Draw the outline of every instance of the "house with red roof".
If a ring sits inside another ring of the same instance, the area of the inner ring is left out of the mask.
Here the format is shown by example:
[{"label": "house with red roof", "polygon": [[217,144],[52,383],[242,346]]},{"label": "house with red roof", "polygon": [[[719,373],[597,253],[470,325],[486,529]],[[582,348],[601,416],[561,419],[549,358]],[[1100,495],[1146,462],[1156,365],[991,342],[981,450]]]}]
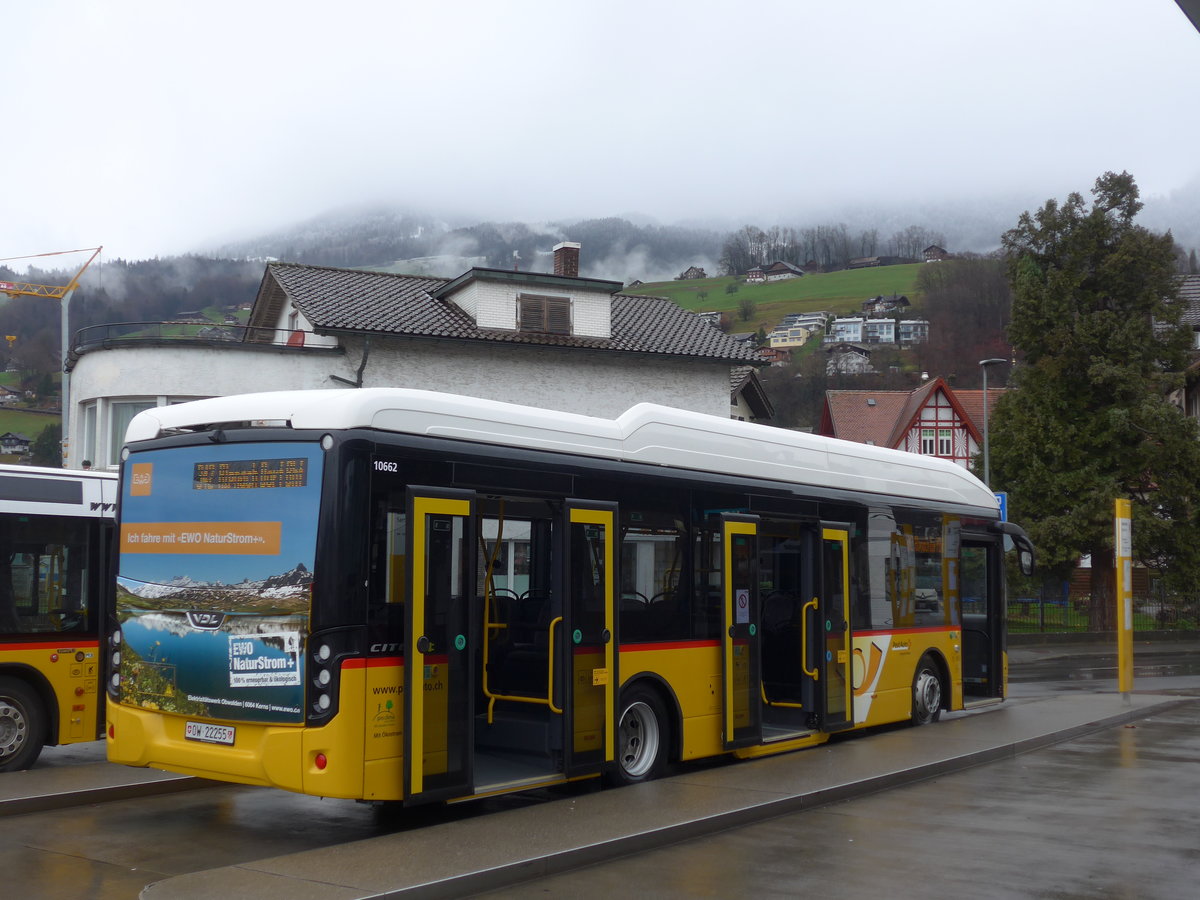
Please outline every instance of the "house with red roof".
[{"label": "house with red roof", "polygon": [[[969,469],[973,459],[982,450],[984,399],[982,390],[954,390],[940,376],[911,391],[835,390],[827,393],[817,434],[947,459]],[[988,406],[990,412],[1004,389],[988,390]]]}]

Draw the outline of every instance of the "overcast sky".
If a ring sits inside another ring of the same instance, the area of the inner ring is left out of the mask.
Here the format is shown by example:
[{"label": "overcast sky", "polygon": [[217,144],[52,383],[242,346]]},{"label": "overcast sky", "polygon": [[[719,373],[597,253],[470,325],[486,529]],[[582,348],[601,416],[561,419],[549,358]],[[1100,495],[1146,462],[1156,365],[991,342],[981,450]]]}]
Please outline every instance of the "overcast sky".
[{"label": "overcast sky", "polygon": [[1018,192],[1042,198],[1087,190],[1103,170],[1130,170],[1146,195],[1166,194],[1200,177],[1200,36],[1172,0],[797,0],[790,2],[491,0],[338,0],[208,0],[204,3],[62,0],[12,1],[0,9],[0,115],[3,121],[0,257],[104,244],[106,258],[142,258],[197,250],[365,201],[397,202],[438,213],[516,220],[644,214],[666,223],[690,220],[798,224],[844,205]]}]

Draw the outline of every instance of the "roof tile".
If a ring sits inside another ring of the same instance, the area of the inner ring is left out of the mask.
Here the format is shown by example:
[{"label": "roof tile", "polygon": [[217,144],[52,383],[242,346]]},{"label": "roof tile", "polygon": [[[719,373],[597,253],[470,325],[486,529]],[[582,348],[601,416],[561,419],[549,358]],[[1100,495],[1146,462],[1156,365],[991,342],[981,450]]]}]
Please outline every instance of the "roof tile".
[{"label": "roof tile", "polygon": [[529,345],[556,346],[758,365],[765,363],[754,348],[737,342],[696,315],[663,298],[618,293],[612,296],[611,337],[606,339],[478,328],[470,316],[456,305],[433,296],[449,279],[271,262],[259,298],[264,296],[272,279],[282,287],[291,301],[318,331],[357,331],[417,337]]}]

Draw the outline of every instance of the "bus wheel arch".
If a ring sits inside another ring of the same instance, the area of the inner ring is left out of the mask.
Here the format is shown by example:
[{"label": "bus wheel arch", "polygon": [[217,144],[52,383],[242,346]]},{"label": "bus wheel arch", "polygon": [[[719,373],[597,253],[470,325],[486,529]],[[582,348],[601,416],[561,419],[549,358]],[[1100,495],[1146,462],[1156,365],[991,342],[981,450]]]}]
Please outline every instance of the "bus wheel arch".
[{"label": "bus wheel arch", "polygon": [[[32,667],[22,664],[0,665],[0,679],[10,677],[27,685],[36,695],[41,704],[41,708],[44,718],[43,740],[45,746],[58,746],[59,722],[58,698],[54,689],[43,673]],[[101,705],[103,700],[101,694]]]},{"label": "bus wheel arch", "polygon": [[670,688],[656,676],[645,674],[629,679],[621,689],[618,703],[616,735],[616,759],[606,778],[607,783],[615,785],[632,784],[652,780],[662,775],[668,763],[679,758],[679,742],[681,738],[681,721],[677,702]]},{"label": "bus wheel arch", "polygon": [[0,675],[0,772],[26,769],[33,765],[46,742],[49,724],[48,706],[42,693],[27,680],[16,676],[10,672],[5,672]]},{"label": "bus wheel arch", "polygon": [[937,652],[929,651],[924,654],[919,661],[914,672],[911,694],[912,704],[911,722],[915,725],[922,725],[935,722],[939,719],[942,709],[947,708],[949,697],[949,683],[948,670],[944,661]]}]

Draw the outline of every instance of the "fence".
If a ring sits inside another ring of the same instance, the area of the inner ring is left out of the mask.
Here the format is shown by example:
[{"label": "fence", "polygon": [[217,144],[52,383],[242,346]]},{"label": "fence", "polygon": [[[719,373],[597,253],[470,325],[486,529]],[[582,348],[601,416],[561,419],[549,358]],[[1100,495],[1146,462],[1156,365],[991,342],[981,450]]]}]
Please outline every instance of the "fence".
[{"label": "fence", "polygon": [[250,326],[241,324],[183,320],[173,321],[112,323],[85,327],[76,331],[72,347],[72,351],[83,351],[97,346],[106,347],[124,343],[178,341],[226,342],[281,345],[296,348],[304,346],[307,332]]},{"label": "fence", "polygon": [[[1007,611],[1009,633],[1063,633],[1091,631],[1091,594],[1081,588],[1081,579],[1076,578],[1069,582],[1045,582],[1040,585],[1014,585]],[[1181,595],[1166,591],[1158,580],[1147,577],[1143,569],[1141,579],[1135,570],[1133,601],[1133,631],[1200,631],[1200,594]]]}]

